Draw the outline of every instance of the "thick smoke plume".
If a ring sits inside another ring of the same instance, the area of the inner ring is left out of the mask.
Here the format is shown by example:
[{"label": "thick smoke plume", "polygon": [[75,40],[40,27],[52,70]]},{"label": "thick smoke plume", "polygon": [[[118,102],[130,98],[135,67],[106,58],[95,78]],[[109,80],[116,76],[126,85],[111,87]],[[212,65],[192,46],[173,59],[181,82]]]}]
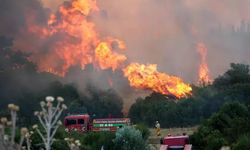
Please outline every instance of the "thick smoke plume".
[{"label": "thick smoke plume", "polygon": [[[196,46],[199,41],[206,43],[207,50],[207,61],[211,76],[216,77],[227,69],[230,62],[250,63],[250,45],[249,41],[250,35],[250,0],[244,0],[239,1],[231,0],[206,0],[202,1],[198,0],[129,0],[123,1],[103,0],[99,0],[95,3],[99,10],[92,13],[86,12],[86,18],[78,18],[69,22],[77,24],[77,19],[85,19],[87,23],[82,26],[92,33],[81,33],[84,35],[91,35],[90,45],[97,45],[103,42],[100,46],[108,47],[106,53],[111,53],[115,56],[122,56],[115,60],[120,63],[126,61],[133,62],[158,64],[159,71],[179,76],[190,82],[196,83],[198,79],[198,70],[200,57],[196,50]],[[128,83],[122,76],[122,72],[118,71],[111,75],[118,66],[114,65],[102,66],[103,62],[93,60],[99,57],[90,57],[89,62],[81,62],[77,58],[81,53],[76,54],[74,61],[69,61],[65,64],[58,57],[54,57],[57,52],[57,46],[61,46],[67,51],[79,44],[78,40],[73,38],[66,33],[61,31],[58,23],[64,21],[70,21],[61,17],[62,9],[57,10],[60,5],[66,8],[70,7],[69,2],[64,2],[61,0],[42,0],[41,2],[37,0],[0,0],[0,17],[1,21],[0,28],[0,34],[14,39],[14,48],[33,54],[30,60],[39,64],[46,62],[53,64],[51,69],[47,70],[47,66],[40,65],[40,71],[48,71],[66,76],[66,82],[70,82],[74,81],[82,87],[89,81],[100,87],[107,88],[111,85],[121,93],[131,93]],[[46,27],[49,19],[56,28],[56,34],[47,38],[47,32],[52,30]],[[66,75],[64,71],[75,65],[80,68],[85,68],[84,72],[73,71],[70,75]],[[104,72],[100,70],[90,69],[86,73],[87,65],[90,61],[94,61],[93,68],[97,66],[109,69]],[[107,37],[116,37],[125,41],[127,50],[123,51],[123,47],[119,40]],[[93,54],[88,51],[91,47],[86,47],[87,52],[83,56],[92,56]],[[70,42],[71,47],[65,47],[65,41]],[[65,55],[60,57],[66,58],[71,56]],[[73,30],[73,35],[78,32],[77,30]],[[113,56],[105,60],[113,60]],[[37,32],[41,32],[41,34],[34,34]],[[54,16],[49,15],[54,12]],[[81,72],[84,76],[82,80]],[[31,29],[29,25],[33,25]],[[36,35],[44,35],[39,37]],[[125,53],[127,58],[124,58]]]}]

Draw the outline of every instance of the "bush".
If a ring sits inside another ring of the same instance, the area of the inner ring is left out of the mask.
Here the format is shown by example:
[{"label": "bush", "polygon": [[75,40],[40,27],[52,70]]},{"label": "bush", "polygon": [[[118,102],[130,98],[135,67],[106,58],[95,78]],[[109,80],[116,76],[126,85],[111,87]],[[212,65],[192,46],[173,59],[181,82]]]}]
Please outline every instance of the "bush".
[{"label": "bush", "polygon": [[85,135],[84,142],[84,147],[86,146],[90,148],[90,150],[100,150],[102,146],[103,146],[105,150],[113,150],[114,148],[113,144],[114,146],[113,139],[115,138],[115,134],[111,132],[90,132]]},{"label": "bush", "polygon": [[143,124],[137,124],[135,127],[135,129],[139,130],[141,133],[144,140],[147,140],[150,134],[149,128],[145,125]]},{"label": "bush", "polygon": [[140,131],[132,127],[128,126],[125,127],[120,129],[116,132],[116,136],[114,140],[115,148],[115,149],[120,150],[146,150],[147,148],[147,146],[145,140],[144,140]]},{"label": "bush", "polygon": [[243,135],[245,136],[241,136],[238,140],[237,143],[233,146],[233,150],[249,150],[250,148],[250,135]]},{"label": "bush", "polygon": [[[197,150],[198,149],[203,149],[207,150],[220,149],[222,145],[227,145],[232,147],[235,143],[237,143],[236,145],[240,146],[244,144],[248,145],[247,144],[247,138],[240,139],[243,141],[239,141],[239,139],[242,135],[249,134],[250,134],[250,108],[245,105],[241,104],[237,102],[232,102],[234,103],[228,103],[223,106],[218,113],[216,113],[208,119],[199,127],[198,131],[194,133],[191,137],[191,142]],[[239,150],[241,150],[240,147]]]}]

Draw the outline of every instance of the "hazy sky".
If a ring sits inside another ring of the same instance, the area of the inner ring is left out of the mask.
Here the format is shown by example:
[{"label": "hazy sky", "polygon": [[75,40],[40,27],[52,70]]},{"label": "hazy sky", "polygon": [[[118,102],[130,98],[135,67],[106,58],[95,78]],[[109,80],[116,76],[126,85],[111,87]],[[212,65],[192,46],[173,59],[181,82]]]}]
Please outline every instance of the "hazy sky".
[{"label": "hazy sky", "polygon": [[[97,2],[100,9],[99,13],[95,13],[92,18],[96,24],[96,28],[102,36],[113,36],[121,39],[125,41],[128,48],[126,52],[130,61],[134,62],[149,63],[156,63],[161,71],[180,76],[189,82],[196,82],[199,63],[199,56],[196,49],[197,42],[202,42],[208,47],[208,63],[212,77],[215,77],[224,72],[229,67],[229,63],[234,62],[249,63],[250,52],[249,47],[249,42],[243,41],[250,40],[248,36],[237,37],[231,34],[233,26],[238,29],[243,19],[246,23],[250,21],[250,0],[242,0],[238,1],[234,0],[158,0],[126,0],[122,1],[106,0],[98,0]],[[46,6],[55,9],[62,1],[60,0],[43,0]]]}]

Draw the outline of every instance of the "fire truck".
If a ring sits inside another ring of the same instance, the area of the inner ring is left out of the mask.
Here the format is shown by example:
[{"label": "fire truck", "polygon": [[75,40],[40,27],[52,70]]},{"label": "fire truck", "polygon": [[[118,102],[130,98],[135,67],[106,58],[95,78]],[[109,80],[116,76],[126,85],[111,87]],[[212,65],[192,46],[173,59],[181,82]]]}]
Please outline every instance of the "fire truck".
[{"label": "fire truck", "polygon": [[189,144],[189,136],[187,135],[177,136],[173,136],[169,135],[161,139],[161,145],[160,150],[191,150],[193,145]]},{"label": "fire truck", "polygon": [[64,123],[65,129],[67,132],[74,131],[84,132],[93,131],[93,132],[108,131],[115,132],[116,130],[125,126],[130,125],[130,119],[128,118],[111,118],[93,119],[89,116],[91,115],[85,114],[81,114],[83,115],[70,115],[65,117],[64,119]]}]

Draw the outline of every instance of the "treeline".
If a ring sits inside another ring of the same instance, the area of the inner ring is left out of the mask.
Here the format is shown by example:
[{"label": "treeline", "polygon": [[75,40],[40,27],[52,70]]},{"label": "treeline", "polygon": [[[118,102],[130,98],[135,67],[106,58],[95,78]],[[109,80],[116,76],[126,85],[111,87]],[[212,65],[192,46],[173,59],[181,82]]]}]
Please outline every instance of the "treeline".
[{"label": "treeline", "polygon": [[205,84],[198,86],[193,85],[193,94],[189,97],[178,100],[162,95],[155,93],[153,93],[149,96],[145,98],[138,98],[135,104],[132,105],[129,112],[129,116],[134,123],[145,123],[149,126],[154,126],[155,121],[158,120],[161,124],[162,127],[176,127],[191,126],[199,124],[205,119],[210,117],[213,113],[217,112],[222,105],[227,102],[239,102],[247,105],[250,104],[250,73],[249,66],[244,64],[236,64],[232,63],[229,70],[222,75],[215,79],[213,83],[205,85]]},{"label": "treeline", "polygon": [[233,150],[249,150],[250,144],[250,105],[245,105],[238,102],[232,102],[230,103],[226,103],[218,112],[214,114],[208,119],[202,123],[198,129],[198,131],[194,133],[191,137],[191,141],[194,150],[201,150],[199,149],[208,150],[218,150],[222,147],[229,147]]}]

